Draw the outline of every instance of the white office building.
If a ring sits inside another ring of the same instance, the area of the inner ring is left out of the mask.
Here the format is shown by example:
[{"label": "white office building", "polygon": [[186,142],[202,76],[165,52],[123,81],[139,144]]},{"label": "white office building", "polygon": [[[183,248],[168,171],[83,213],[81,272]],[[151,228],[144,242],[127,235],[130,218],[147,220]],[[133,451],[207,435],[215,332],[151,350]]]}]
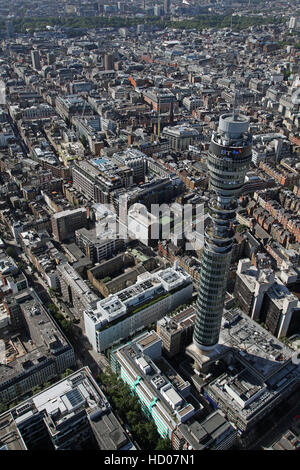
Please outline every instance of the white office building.
[{"label": "white office building", "polygon": [[187,273],[180,268],[167,268],[152,274],[147,272],[138,276],[136,284],[111,295],[104,299],[97,302],[97,307],[93,310],[88,310],[84,311],[85,331],[86,335],[94,349],[98,352],[103,351],[161,318],[167,313],[173,310],[179,305],[186,302],[191,299],[193,287],[190,277]]}]

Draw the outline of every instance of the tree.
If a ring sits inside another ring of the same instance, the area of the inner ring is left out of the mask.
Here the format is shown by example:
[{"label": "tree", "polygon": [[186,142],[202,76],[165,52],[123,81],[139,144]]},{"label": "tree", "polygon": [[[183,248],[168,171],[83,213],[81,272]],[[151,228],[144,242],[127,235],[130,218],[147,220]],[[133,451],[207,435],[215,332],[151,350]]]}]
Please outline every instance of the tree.
[{"label": "tree", "polygon": [[158,434],[155,423],[152,421],[147,421],[144,425],[144,438],[145,436],[148,442],[149,440],[150,448],[152,448],[156,445],[158,438],[159,440]]},{"label": "tree", "polygon": [[49,293],[51,297],[56,296],[56,289],[55,289],[51,287],[49,289]]},{"label": "tree", "polygon": [[37,385],[33,387],[32,390],[33,395],[40,392],[42,390],[41,386]]},{"label": "tree", "polygon": [[146,408],[144,413],[141,403],[138,398],[133,392],[127,383],[125,383],[110,369],[99,375],[100,383],[104,389],[108,398],[120,419],[127,423],[131,430],[133,437],[141,446],[144,450],[154,450],[158,445],[158,450],[171,449],[168,446],[168,439],[164,439],[159,436],[156,426]]},{"label": "tree", "polygon": [[37,268],[31,263],[30,262],[30,266],[33,273],[37,272]]},{"label": "tree", "polygon": [[74,373],[75,372],[71,369],[67,368],[63,374],[62,373],[62,378],[65,378]]},{"label": "tree", "polygon": [[80,141],[85,149],[87,149],[88,145],[88,141],[85,135],[81,135],[80,140]]},{"label": "tree", "polygon": [[130,426],[132,428],[138,425],[139,421],[140,421],[140,417],[138,413],[135,411],[131,410],[126,413],[126,420]]},{"label": "tree", "polygon": [[3,412],[7,411],[8,406],[7,405],[5,402],[0,402],[0,414],[5,413]]},{"label": "tree", "polygon": [[160,437],[157,442],[155,449],[156,450],[171,450],[171,444],[169,440],[170,439],[164,439],[161,437]]},{"label": "tree", "polygon": [[25,263],[21,262],[18,262],[17,265],[19,269],[23,271],[25,270],[27,266],[26,267]]},{"label": "tree", "polygon": [[71,322],[67,321],[69,320],[63,319],[60,322],[61,326],[66,332],[70,331],[71,327]]},{"label": "tree", "polygon": [[52,303],[48,305],[48,309],[51,313],[55,315],[56,314],[58,313],[58,307],[54,304]]},{"label": "tree", "polygon": [[236,227],[236,231],[240,233],[248,229],[248,227],[244,225],[240,224]]},{"label": "tree", "polygon": [[132,429],[133,433],[144,449],[144,444],[145,432],[144,423],[140,422],[139,421]]},{"label": "tree", "polygon": [[[229,27],[232,20],[233,29],[238,30],[245,29],[252,25],[271,24],[269,23],[278,24],[285,21],[285,17],[259,16],[258,14],[250,16],[232,17],[231,12],[226,12],[226,14],[214,14],[207,11],[202,14],[196,16],[192,19],[177,21],[172,21],[168,18],[162,18],[153,16],[149,16],[141,18],[124,17],[100,17],[96,16],[80,17],[71,17],[67,18],[59,17],[27,18],[24,14],[22,17],[13,19],[14,28],[16,32],[26,32],[41,31],[45,30],[47,25],[53,26],[57,25],[63,28],[68,28],[68,37],[76,37],[81,35],[86,29],[106,27],[118,28],[126,26],[127,27],[134,26],[145,22],[153,26],[156,26],[162,29],[169,27],[183,30],[186,29],[193,29],[202,30],[203,28],[216,27],[222,28]],[[252,0],[257,5],[261,0]],[[257,9],[256,13],[260,13]]]},{"label": "tree", "polygon": [[16,251],[13,247],[8,247],[6,250],[6,254],[14,259],[17,259],[18,257],[18,255]]}]

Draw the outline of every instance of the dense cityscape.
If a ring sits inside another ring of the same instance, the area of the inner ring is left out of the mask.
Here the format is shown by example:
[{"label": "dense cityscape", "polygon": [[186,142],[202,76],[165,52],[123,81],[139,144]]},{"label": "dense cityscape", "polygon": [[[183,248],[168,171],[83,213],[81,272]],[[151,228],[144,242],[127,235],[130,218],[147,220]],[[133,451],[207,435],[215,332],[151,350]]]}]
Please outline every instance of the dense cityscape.
[{"label": "dense cityscape", "polygon": [[32,0],[0,1],[0,450],[39,451],[72,450],[113,451],[118,463],[136,463],[143,452],[183,456],[179,463],[193,465],[193,451],[206,450],[233,451],[300,450],[300,1],[228,0]]}]

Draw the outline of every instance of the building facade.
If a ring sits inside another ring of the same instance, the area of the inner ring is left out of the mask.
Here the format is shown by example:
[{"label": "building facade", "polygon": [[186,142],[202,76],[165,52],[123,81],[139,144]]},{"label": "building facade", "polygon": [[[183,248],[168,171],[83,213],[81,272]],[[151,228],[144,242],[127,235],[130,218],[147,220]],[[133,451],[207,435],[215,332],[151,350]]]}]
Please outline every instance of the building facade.
[{"label": "building facade", "polygon": [[[132,390],[137,396],[141,403],[143,412],[148,416],[153,419],[159,434],[164,438],[168,438],[171,440],[173,431],[177,428],[177,423],[184,423],[195,414],[195,408],[185,400],[190,391],[190,384],[173,371],[177,381],[170,382],[170,376],[166,376],[160,368],[156,365],[155,361],[161,359],[161,338],[153,331],[142,334],[129,343],[114,350],[111,355],[111,364],[112,368]],[[172,370],[171,366],[165,360],[165,366],[166,370]]]},{"label": "building facade", "polygon": [[87,226],[87,212],[85,208],[78,208],[78,209],[62,211],[52,215],[51,219],[53,236],[54,236],[55,240],[60,241],[60,242],[74,236],[76,230]]},{"label": "building facade", "polygon": [[[88,449],[99,450],[127,450],[133,447],[128,437],[111,410],[110,404],[102,391],[93,378],[89,369],[85,367],[61,380],[0,416],[0,423],[5,425],[1,426],[0,437],[0,442],[6,450],[81,450]],[[11,438],[7,439],[8,430]],[[6,424],[10,422],[10,430]],[[6,430],[6,434],[2,430]]]},{"label": "building facade", "polygon": [[154,322],[161,318],[167,313],[173,310],[179,305],[186,302],[191,299],[193,288],[190,278],[183,270],[179,269],[168,268],[152,274],[146,272],[137,276],[137,282],[132,286],[122,290],[116,294],[112,294],[97,303],[97,307],[92,310],[85,310],[84,314],[85,328],[85,334],[96,351],[100,352],[125,339]]}]

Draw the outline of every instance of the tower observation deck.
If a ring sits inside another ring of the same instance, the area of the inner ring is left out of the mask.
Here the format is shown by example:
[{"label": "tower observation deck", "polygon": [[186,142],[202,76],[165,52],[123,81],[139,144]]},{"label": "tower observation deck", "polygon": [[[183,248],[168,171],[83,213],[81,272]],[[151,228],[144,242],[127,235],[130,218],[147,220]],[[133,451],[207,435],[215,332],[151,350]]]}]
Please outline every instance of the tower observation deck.
[{"label": "tower observation deck", "polygon": [[241,192],[244,183],[244,179],[251,160],[252,148],[252,137],[248,132],[249,122],[248,117],[234,113],[225,114],[220,117],[218,130],[212,136],[207,163],[210,176],[210,187],[215,193],[209,204],[210,223],[205,232],[205,240],[201,263],[201,268],[197,300],[197,312],[193,339],[194,349],[204,353],[212,350],[218,344],[225,297],[227,280],[231,257],[234,235],[233,223],[235,222],[237,206],[237,198]]}]

